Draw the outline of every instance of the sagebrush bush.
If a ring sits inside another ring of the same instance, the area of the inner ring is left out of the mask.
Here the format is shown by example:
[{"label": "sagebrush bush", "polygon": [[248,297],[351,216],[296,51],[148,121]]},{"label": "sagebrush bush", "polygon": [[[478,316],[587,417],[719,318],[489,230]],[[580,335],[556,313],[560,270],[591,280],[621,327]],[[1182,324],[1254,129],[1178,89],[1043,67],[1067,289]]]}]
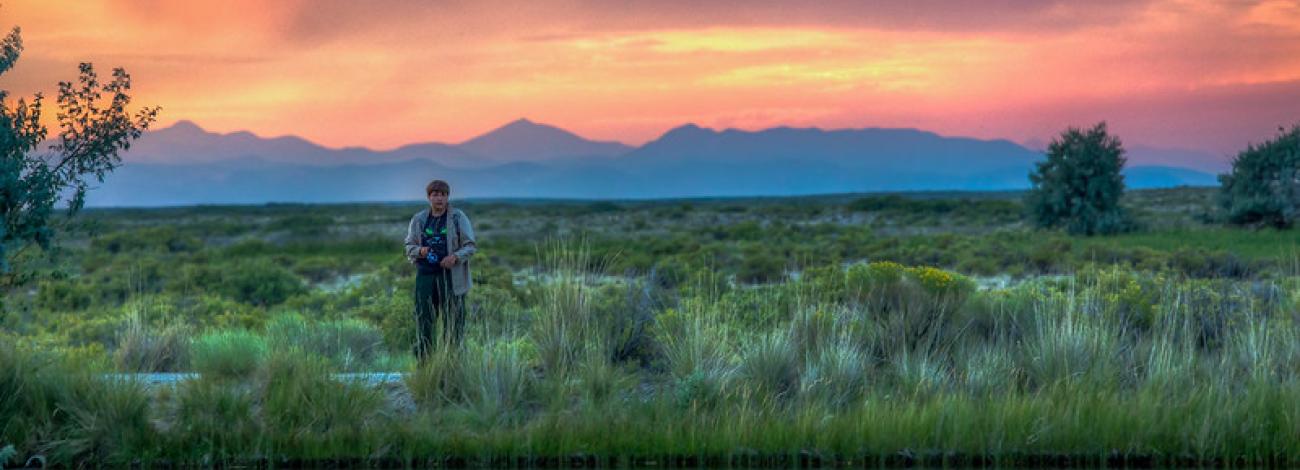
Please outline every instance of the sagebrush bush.
[{"label": "sagebrush bush", "polygon": [[862,339],[873,348],[875,355],[884,358],[892,352],[906,349],[928,353],[951,346],[962,327],[960,314],[965,303],[974,290],[973,282],[961,275],[929,267],[907,267],[891,262],[874,262],[869,264],[857,264],[849,267],[845,274],[849,300],[855,304],[859,332],[871,335]]}]

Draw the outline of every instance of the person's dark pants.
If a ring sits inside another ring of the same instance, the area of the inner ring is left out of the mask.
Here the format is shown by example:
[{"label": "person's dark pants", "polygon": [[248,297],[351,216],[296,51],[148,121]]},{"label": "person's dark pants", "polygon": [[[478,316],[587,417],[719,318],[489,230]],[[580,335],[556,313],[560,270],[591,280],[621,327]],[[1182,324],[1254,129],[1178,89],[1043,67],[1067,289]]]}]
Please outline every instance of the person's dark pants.
[{"label": "person's dark pants", "polygon": [[415,282],[415,293],[417,341],[415,351],[416,357],[423,361],[433,349],[434,325],[440,318],[440,332],[439,343],[449,345],[453,348],[458,348],[463,337],[465,313],[463,295],[458,296],[453,293],[450,283],[450,272],[445,269],[438,273],[418,273]]}]

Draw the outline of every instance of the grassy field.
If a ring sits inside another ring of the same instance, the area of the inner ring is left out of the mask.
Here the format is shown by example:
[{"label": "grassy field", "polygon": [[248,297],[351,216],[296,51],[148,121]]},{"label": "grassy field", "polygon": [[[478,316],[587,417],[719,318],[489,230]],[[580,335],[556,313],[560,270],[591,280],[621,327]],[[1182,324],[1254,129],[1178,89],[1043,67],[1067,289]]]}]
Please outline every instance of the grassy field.
[{"label": "grassy field", "polygon": [[[1125,201],[1144,224],[1139,232],[1106,238],[1079,238],[1027,228],[1016,193],[934,193],[653,201],[470,201],[457,204],[472,218],[479,237],[466,345],[458,354],[444,348],[422,367],[411,361],[413,268],[401,258],[401,237],[418,204],[293,205],[90,210],[73,221],[53,259],[27,252],[21,261],[40,280],[4,293],[0,347],[0,449],[13,446],[7,465],[38,455],[53,463],[311,463],[539,465],[857,464],[1046,465],[1294,465],[1300,461],[1300,240],[1295,231],[1233,229],[1217,226],[1210,189],[1133,191]],[[407,371],[404,383],[376,386],[333,380],[331,372]],[[202,378],[153,387],[109,373],[197,371]]]}]

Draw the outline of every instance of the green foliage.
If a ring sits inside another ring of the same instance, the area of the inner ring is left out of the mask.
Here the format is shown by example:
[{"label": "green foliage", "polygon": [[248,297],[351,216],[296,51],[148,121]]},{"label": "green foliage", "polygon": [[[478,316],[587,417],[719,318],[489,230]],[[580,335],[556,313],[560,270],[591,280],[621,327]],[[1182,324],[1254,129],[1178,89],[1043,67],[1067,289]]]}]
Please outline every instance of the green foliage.
[{"label": "green foliage", "polygon": [[[595,212],[586,202],[501,202],[472,207],[476,220],[491,219],[498,227],[477,254],[464,349],[441,348],[422,365],[411,367],[413,272],[390,233],[409,220],[408,206],[378,204],[321,207],[339,228],[328,235],[296,230],[315,208],[301,205],[88,210],[79,215],[99,229],[87,244],[69,244],[65,273],[5,294],[0,337],[18,346],[0,350],[0,414],[0,442],[13,443],[19,460],[61,444],[66,467],[126,456],[198,465],[389,463],[432,456],[707,455],[780,455],[795,451],[852,457],[854,465],[903,451],[949,455],[985,455],[1013,463],[1027,452],[1103,458],[1113,452],[1163,459],[1194,454],[1255,462],[1263,456],[1300,455],[1295,423],[1300,357],[1296,245],[1290,232],[1206,227],[1197,214],[1213,204],[1213,190],[1131,191],[1125,204],[1145,209],[1161,228],[1103,238],[1030,231],[991,213],[1016,204],[1014,194],[871,196],[868,212],[852,212],[853,196],[695,202],[687,213],[674,201],[618,201],[618,211]],[[124,390],[93,401],[112,357],[117,370],[187,370],[171,351],[191,333],[191,369],[219,371],[172,386],[146,387],[153,438],[141,443],[134,395]],[[299,285],[275,303],[253,300],[224,276],[268,270]],[[538,246],[532,238],[549,219],[566,228],[588,226],[586,252],[565,244]],[[332,372],[407,371],[403,385],[350,382]],[[763,280],[743,272],[773,254],[782,261]],[[116,409],[72,419],[73,400]],[[632,233],[636,218],[656,221]]]},{"label": "green foliage", "polygon": [[1280,228],[1290,227],[1300,213],[1300,124],[1288,131],[1284,130],[1276,137],[1259,145],[1251,145],[1234,158],[1230,173],[1218,176],[1221,183],[1220,204],[1227,214],[1230,223],[1242,225],[1270,226]]},{"label": "green foliage", "polygon": [[219,293],[235,300],[257,306],[267,306],[279,304],[291,297],[307,292],[303,281],[289,270],[269,260],[262,258],[256,258],[249,260],[242,260],[232,263],[192,266],[186,272],[185,284],[193,288]]},{"label": "green foliage", "polygon": [[265,339],[255,333],[244,330],[223,330],[202,335],[193,342],[190,357],[195,372],[216,379],[241,379],[250,377],[259,367],[267,355],[269,349]]},{"label": "green foliage", "polygon": [[1124,191],[1122,169],[1126,161],[1120,140],[1107,132],[1106,124],[1102,122],[1087,130],[1070,127],[1049,144],[1046,161],[1039,162],[1035,170],[1029,175],[1032,187],[1026,197],[1026,204],[1034,222],[1040,227],[1049,228],[1065,227],[1068,233],[1082,235],[1111,234],[1130,230],[1131,223],[1120,204],[1120,199]]},{"label": "green foliage", "polygon": [[901,195],[884,195],[859,198],[848,203],[847,207],[850,211],[861,212],[889,212],[894,213],[932,216],[937,218],[960,217],[972,218],[981,217],[1003,222],[1012,221],[1019,217],[1023,209],[1017,201],[1001,199],[983,199],[939,197],[933,198],[912,197]]},{"label": "green foliage", "polygon": [[[81,63],[78,83],[59,82],[58,131],[48,154],[38,147],[48,135],[42,116],[43,97],[38,93],[30,104],[23,98],[13,105],[7,101],[8,93],[0,89],[0,238],[0,288],[23,284],[32,279],[31,271],[12,271],[11,264],[17,253],[32,245],[47,249],[51,247],[56,226],[51,221],[54,205],[68,195],[69,216],[83,207],[89,177],[100,181],[120,163],[119,152],[128,149],[132,140],[137,139],[155,118],[159,108],[143,108],[133,115],[126,109],[130,102],[130,76],[121,68],[113,69],[112,80],[102,83],[90,63]],[[12,68],[23,48],[19,29],[15,28],[0,43],[0,75]],[[112,96],[105,101],[103,95]]]}]

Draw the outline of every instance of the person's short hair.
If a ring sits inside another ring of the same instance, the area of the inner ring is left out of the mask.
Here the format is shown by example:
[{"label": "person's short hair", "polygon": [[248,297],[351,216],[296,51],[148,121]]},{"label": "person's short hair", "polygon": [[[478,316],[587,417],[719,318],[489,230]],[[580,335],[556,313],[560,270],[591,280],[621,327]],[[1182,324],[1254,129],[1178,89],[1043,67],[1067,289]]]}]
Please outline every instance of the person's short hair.
[{"label": "person's short hair", "polygon": [[439,179],[435,179],[430,182],[426,185],[426,196],[431,195],[435,191],[440,191],[448,195],[450,194],[450,188],[448,183],[444,181]]}]

